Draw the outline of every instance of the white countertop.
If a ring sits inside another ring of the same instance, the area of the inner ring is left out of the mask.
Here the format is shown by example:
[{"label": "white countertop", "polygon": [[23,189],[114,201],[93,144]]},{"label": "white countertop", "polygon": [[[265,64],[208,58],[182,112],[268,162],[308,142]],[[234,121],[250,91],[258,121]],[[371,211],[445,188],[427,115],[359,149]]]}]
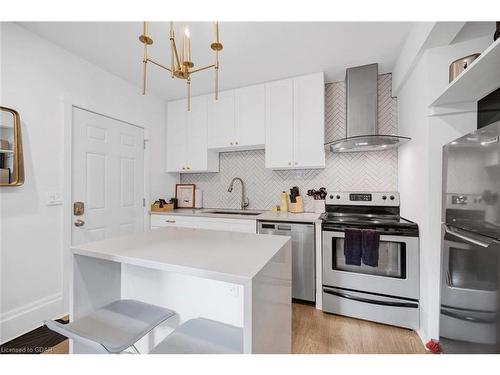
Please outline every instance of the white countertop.
[{"label": "white countertop", "polygon": [[162,212],[151,212],[151,214],[158,215],[187,216],[214,217],[228,219],[244,219],[251,220],[274,221],[304,222],[313,223],[318,222],[321,214],[308,212],[299,213],[264,211],[245,210],[245,212],[251,212],[260,213],[257,215],[221,214],[216,214],[212,211],[225,211],[240,212],[242,210],[206,208],[208,209],[177,209],[172,211]]},{"label": "white countertop", "polygon": [[104,240],[71,247],[73,253],[81,255],[149,268],[157,269],[235,283],[245,283],[252,279],[290,239],[289,237],[196,229],[186,228],[160,228],[152,231]]}]

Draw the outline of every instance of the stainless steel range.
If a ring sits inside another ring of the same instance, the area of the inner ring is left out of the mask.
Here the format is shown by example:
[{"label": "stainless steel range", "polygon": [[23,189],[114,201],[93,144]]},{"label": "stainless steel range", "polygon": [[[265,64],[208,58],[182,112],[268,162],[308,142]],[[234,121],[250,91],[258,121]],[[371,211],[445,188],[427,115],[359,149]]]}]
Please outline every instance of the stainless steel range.
[{"label": "stainless steel range", "polygon": [[[444,146],[443,151],[443,192],[441,274],[440,340],[443,353],[500,353],[500,160],[500,121],[496,121],[474,132],[468,134]],[[481,117],[492,121],[500,119],[500,90],[494,93],[493,101],[484,110]]]},{"label": "stainless steel range", "polygon": [[[400,217],[399,194],[392,192],[330,192],[326,202],[326,213],[322,216],[323,246],[322,260],[323,282],[323,311],[413,329],[419,329],[419,241],[417,224]],[[362,253],[366,251],[364,238],[365,234],[375,234],[376,242],[369,245],[376,255],[375,262],[352,262],[351,256],[346,250]],[[352,242],[357,236],[364,241],[359,243],[359,250],[356,242]],[[346,233],[350,235],[346,242]]]}]

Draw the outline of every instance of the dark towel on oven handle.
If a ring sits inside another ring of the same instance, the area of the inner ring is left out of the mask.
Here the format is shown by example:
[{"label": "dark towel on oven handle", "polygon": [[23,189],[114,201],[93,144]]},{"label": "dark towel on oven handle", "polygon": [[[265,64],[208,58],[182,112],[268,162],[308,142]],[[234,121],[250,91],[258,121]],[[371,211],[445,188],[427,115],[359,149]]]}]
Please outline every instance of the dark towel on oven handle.
[{"label": "dark towel on oven handle", "polygon": [[363,264],[373,267],[377,267],[379,259],[379,253],[380,233],[374,230],[362,230],[362,258]]},{"label": "dark towel on oven handle", "polygon": [[345,237],[344,240],[344,247],[345,265],[354,265],[361,266],[362,248],[362,234],[361,230],[353,229],[345,229],[344,232]]}]

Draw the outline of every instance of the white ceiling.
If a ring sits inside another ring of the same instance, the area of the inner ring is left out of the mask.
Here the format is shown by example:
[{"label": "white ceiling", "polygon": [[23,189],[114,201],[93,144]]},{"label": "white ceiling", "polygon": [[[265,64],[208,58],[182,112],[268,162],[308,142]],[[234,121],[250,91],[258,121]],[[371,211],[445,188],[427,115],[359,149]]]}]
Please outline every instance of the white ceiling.
[{"label": "white ceiling", "polygon": [[[225,47],[220,56],[220,86],[222,90],[324,70],[328,82],[343,80],[346,67],[378,62],[380,73],[391,72],[400,50],[412,26],[413,22],[222,22],[220,26],[220,38]],[[142,44],[137,40],[142,31],[142,22],[24,22],[20,24],[30,30],[139,87],[141,83],[142,67]],[[148,91],[167,100],[186,97],[185,81],[171,79],[168,72],[149,64]],[[190,22],[192,44],[192,59],[197,67],[213,63],[213,53],[209,46],[213,38],[213,25],[206,22]],[[154,41],[149,53],[150,57],[169,66],[168,34],[169,22],[152,22],[149,27],[149,33]],[[210,93],[213,89],[213,70],[194,74],[192,84],[193,94]],[[179,36],[181,23],[177,24]]]}]

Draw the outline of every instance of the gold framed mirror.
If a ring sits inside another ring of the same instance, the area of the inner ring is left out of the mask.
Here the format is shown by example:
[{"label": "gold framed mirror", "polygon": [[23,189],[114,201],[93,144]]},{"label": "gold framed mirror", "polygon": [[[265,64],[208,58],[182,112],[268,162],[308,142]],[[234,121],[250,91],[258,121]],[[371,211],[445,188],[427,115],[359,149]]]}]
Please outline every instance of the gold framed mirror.
[{"label": "gold framed mirror", "polygon": [[21,125],[19,113],[13,109],[0,106],[0,186],[21,186],[24,182],[24,167],[21,134]]}]

